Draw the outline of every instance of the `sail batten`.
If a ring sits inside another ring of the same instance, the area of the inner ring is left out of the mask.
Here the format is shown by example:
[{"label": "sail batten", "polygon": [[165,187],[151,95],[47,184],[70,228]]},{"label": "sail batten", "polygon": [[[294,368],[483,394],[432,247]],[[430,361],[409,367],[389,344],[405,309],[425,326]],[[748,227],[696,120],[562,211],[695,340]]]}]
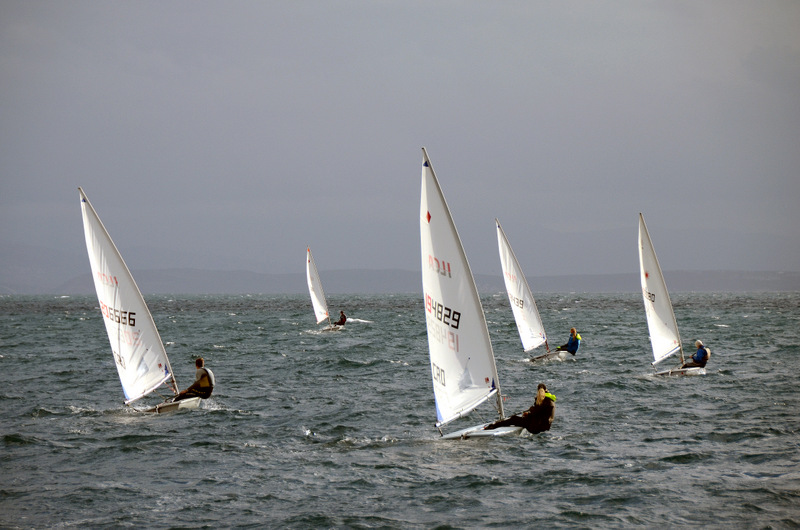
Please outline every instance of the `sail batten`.
[{"label": "sail batten", "polygon": [[531,290],[516,256],[498,219],[495,219],[497,231],[498,246],[503,276],[509,300],[523,347],[524,352],[527,353],[546,343],[547,339],[542,321]]},{"label": "sail batten", "polygon": [[307,282],[312,303],[316,319],[318,324],[326,320],[330,320],[326,299],[319,274],[309,246],[307,248]]},{"label": "sail batten", "polygon": [[443,425],[469,412],[493,396],[497,397],[496,406],[500,414],[504,416],[496,367],[487,325],[473,276],[451,214],[425,149],[423,155],[420,212],[420,227],[422,282],[431,370],[438,425]]},{"label": "sail batten", "polygon": [[641,286],[653,355],[655,364],[675,354],[679,354],[681,363],[685,361],[676,320],[666,284],[648,231],[642,214],[639,213],[639,253]]},{"label": "sail batten", "polygon": [[127,404],[131,403],[152,392],[163,384],[168,383],[173,392],[177,392],[177,384],[161,339],[152,316],[134,279],[117,248],[83,190],[79,187],[85,238],[94,283],[103,319]]}]

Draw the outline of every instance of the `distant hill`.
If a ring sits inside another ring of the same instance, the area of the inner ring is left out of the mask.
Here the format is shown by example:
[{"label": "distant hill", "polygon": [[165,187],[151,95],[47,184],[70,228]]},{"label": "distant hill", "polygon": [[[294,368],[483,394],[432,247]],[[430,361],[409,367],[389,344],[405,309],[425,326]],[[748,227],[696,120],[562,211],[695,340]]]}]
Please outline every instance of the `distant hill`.
[{"label": "distant hill", "polygon": [[[149,294],[302,294],[307,293],[305,274],[269,274],[246,271],[215,271],[191,269],[167,269],[163,270],[133,270],[134,275],[141,290]],[[761,291],[800,291],[800,272],[668,271],[664,273],[670,292]],[[419,271],[391,270],[334,270],[321,272],[325,290],[328,294],[359,293],[418,293],[421,289],[421,277]],[[640,289],[638,273],[615,274],[544,276],[528,278],[533,292],[636,292]],[[90,294],[94,292],[89,273],[75,277],[60,285],[36,290],[25,294]],[[477,274],[476,282],[480,292],[499,292],[505,290],[501,276]]]},{"label": "distant hill", "polygon": [[[64,251],[30,245],[6,245],[0,255],[0,294],[94,294],[86,253],[80,248]],[[147,294],[307,294],[305,270],[290,274],[272,274],[241,270],[208,270],[192,268],[169,268],[151,269],[129,262],[140,289]],[[800,291],[800,272],[684,271],[665,271],[666,281],[671,292],[692,291]],[[320,270],[326,292],[331,294],[364,293],[420,293],[421,277],[419,270],[364,270]],[[534,292],[639,292],[638,270],[634,269],[630,273],[610,274],[531,276],[528,280]],[[505,291],[500,274],[477,274],[476,281],[480,292],[493,293]]]}]

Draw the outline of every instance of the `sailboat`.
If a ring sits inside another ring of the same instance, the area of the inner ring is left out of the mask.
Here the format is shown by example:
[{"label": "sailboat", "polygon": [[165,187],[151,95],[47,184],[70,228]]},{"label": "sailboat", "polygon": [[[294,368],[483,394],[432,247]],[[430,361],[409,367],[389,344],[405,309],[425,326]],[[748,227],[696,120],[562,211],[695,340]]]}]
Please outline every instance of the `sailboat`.
[{"label": "sailboat", "polygon": [[640,274],[643,298],[654,360],[652,364],[655,370],[655,365],[674,355],[679,354],[680,364],[675,368],[655,372],[655,375],[703,375],[707,372],[702,367],[680,368],[684,363],[684,354],[675,316],[669,295],[657,257],[642,214],[639,213],[639,252]]},{"label": "sailboat", "polygon": [[542,321],[529,285],[504,231],[498,219],[495,219],[497,231],[499,253],[503,276],[510,303],[523,347],[524,352],[528,353],[544,344],[546,353],[532,358],[531,361],[557,357],[563,360],[566,356],[566,352],[550,351]]},{"label": "sailboat", "polygon": [[[496,366],[485,317],[474,279],[448,206],[424,146],[423,149],[420,218],[422,283],[426,316],[426,323],[438,430],[442,433],[441,427],[467,414],[492,398],[500,418],[505,417]],[[504,427],[483,431],[485,423],[443,435],[447,439],[516,434],[522,431],[520,427]]]},{"label": "sailboat", "polygon": [[[124,403],[128,405],[155,391],[164,384],[175,395],[179,390],[161,339],[151,314],[138,287],[118,250],[83,190],[79,188],[85,238],[95,289],[125,398]],[[200,397],[173,402],[164,402],[152,408],[146,412],[164,412],[186,408],[198,408]]]},{"label": "sailboat", "polygon": [[319,324],[326,320],[328,321],[328,325],[322,331],[335,331],[341,329],[342,326],[336,325],[332,323],[329,315],[326,299],[318,271],[309,246],[307,248],[307,264],[306,268],[307,274],[307,281],[311,299],[317,324]]}]

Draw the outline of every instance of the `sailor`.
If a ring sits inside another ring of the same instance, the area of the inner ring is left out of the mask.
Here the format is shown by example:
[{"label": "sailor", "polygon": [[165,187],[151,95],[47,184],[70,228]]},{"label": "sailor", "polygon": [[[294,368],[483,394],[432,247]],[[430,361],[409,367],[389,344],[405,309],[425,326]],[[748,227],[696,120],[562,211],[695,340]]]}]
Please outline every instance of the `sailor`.
[{"label": "sailor", "polygon": [[570,329],[570,337],[567,343],[563,345],[558,347],[556,351],[567,351],[573,355],[577,353],[580,343],[582,339],[574,327]]},{"label": "sailor", "polygon": [[340,311],[340,316],[338,321],[334,322],[334,326],[335,325],[343,326],[346,322],[347,318],[343,311]]},{"label": "sailor", "polygon": [[540,383],[537,389],[537,393],[534,405],[520,415],[513,415],[508,418],[494,422],[484,427],[484,431],[504,426],[516,426],[523,427],[531,433],[536,434],[541,432],[550,430],[555,414],[555,405],[556,397],[547,391],[547,387],[544,383]]},{"label": "sailor", "polygon": [[196,370],[196,378],[193,384],[173,398],[173,402],[194,397],[199,397],[203,399],[208,399],[212,394],[215,384],[215,377],[211,370],[205,367],[203,358],[199,358],[195,360]]},{"label": "sailor", "polygon": [[695,347],[698,348],[694,355],[692,356],[690,361],[686,362],[681,368],[700,367],[705,367],[707,363],[710,358],[711,353],[709,348],[705,347],[701,340],[697,340],[695,343]]}]

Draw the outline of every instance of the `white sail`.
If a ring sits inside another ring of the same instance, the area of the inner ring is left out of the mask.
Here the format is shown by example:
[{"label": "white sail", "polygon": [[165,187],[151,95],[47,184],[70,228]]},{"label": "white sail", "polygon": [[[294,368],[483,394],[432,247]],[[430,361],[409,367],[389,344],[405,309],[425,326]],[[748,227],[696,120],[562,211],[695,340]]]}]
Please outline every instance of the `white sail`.
[{"label": "white sail", "polygon": [[456,228],[425,149],[423,147],[423,157],[420,214],[421,255],[422,275],[428,341],[438,425],[443,425],[469,412],[492,396],[496,394],[498,411],[504,417],[495,361],[484,314],[473,277]]},{"label": "white sail", "polygon": [[79,188],[86,244],[95,288],[125,397],[125,404],[130,403],[148,394],[164,383],[168,383],[173,392],[177,392],[177,385],[161,339],[149,310],[128,268],[84,192]]},{"label": "white sail", "polygon": [[546,334],[533,295],[519,263],[507,238],[497,218],[496,221],[499,252],[503,276],[510,303],[520,336],[524,351],[528,352],[546,343]]},{"label": "white sail", "polygon": [[639,255],[642,292],[655,364],[672,355],[679,353],[681,362],[685,362],[678,330],[671,302],[659,263],[643,217],[640,212],[639,217]]},{"label": "white sail", "polygon": [[318,271],[309,246],[307,249],[307,281],[311,299],[316,319],[318,324],[329,319],[327,304]]}]

